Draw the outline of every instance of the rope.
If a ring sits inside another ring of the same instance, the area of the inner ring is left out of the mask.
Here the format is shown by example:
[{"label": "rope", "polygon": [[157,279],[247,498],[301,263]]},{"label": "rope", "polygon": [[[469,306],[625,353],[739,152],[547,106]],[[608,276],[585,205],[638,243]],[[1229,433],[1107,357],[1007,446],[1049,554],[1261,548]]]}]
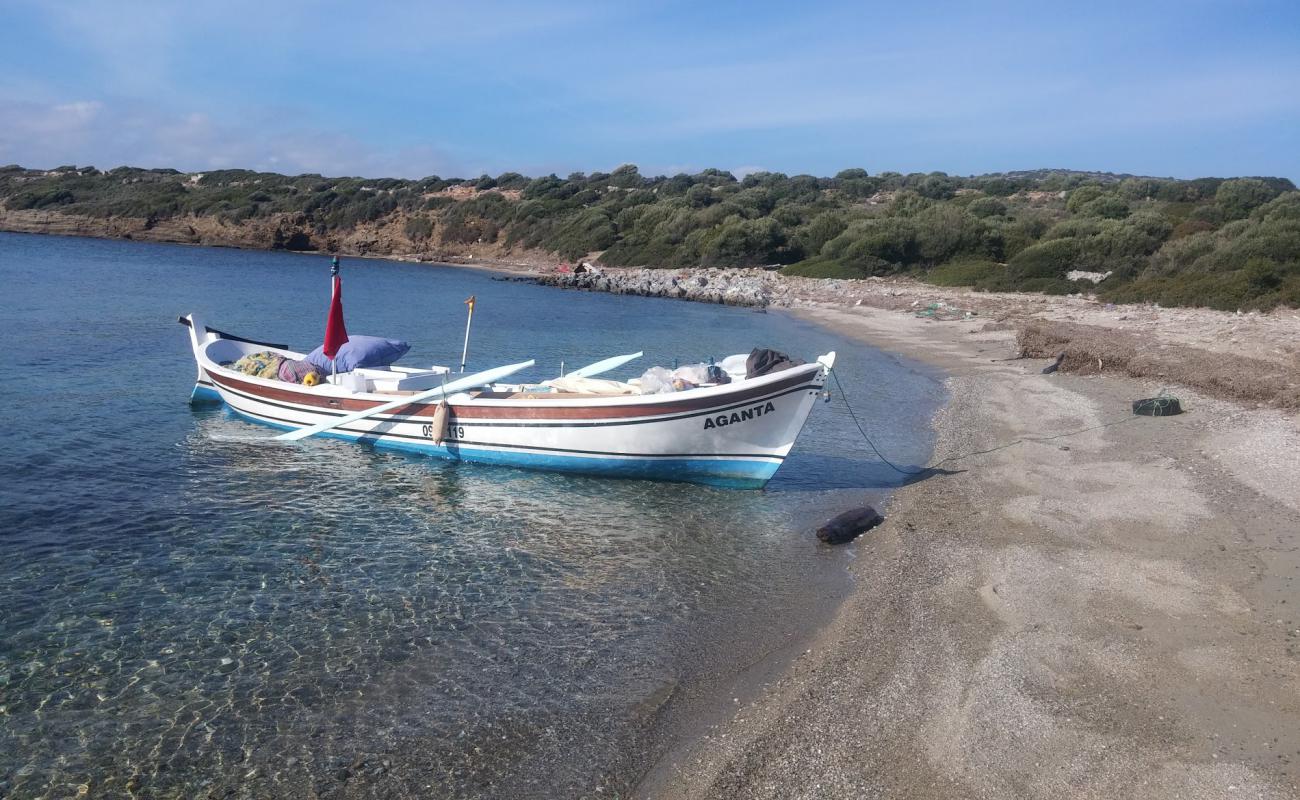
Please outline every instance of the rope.
[{"label": "rope", "polygon": [[918,475],[928,472],[930,468],[923,468],[919,470],[907,470],[896,465],[883,455],[865,431],[855,414],[839,380],[838,375],[834,369],[829,369],[830,374],[835,381],[837,388],[853,422],[864,439],[870,446],[880,460],[894,470],[905,475]]},{"label": "rope", "polygon": [[1171,394],[1167,388],[1162,388],[1156,397],[1138,400],[1133,402],[1133,413],[1156,417],[1178,414],[1182,412],[1180,399]]},{"label": "rope", "polygon": [[[1138,418],[1134,413],[1119,417],[1082,429],[1046,436],[1024,436],[1010,442],[995,446],[990,449],[946,457],[935,462],[930,466],[915,470],[907,470],[896,465],[884,456],[871,439],[856,416],[835,370],[827,370],[833,379],[851,419],[861,435],[881,461],[894,470],[902,474],[915,476],[931,472],[940,464],[974,455],[986,454],[1029,441],[1046,442],[1133,421]],[[1160,416],[1168,407],[1178,403],[1178,398],[1172,396],[1167,388],[1162,388],[1157,397],[1143,402],[1158,403],[1156,416]]]}]

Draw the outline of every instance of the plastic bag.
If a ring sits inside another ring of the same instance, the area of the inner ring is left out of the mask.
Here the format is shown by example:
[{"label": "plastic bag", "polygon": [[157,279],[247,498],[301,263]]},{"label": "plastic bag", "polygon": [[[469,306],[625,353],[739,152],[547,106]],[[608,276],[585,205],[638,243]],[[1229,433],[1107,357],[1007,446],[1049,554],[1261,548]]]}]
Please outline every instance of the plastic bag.
[{"label": "plastic bag", "polygon": [[672,384],[673,377],[670,371],[662,367],[652,367],[644,372],[640,379],[640,389],[642,395],[666,393],[675,391]]}]

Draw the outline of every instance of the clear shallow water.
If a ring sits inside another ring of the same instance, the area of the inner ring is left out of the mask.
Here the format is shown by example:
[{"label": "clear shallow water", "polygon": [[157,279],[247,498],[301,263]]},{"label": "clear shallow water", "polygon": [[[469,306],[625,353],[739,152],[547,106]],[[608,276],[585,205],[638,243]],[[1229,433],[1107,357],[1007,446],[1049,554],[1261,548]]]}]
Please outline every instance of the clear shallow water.
[{"label": "clear shallow water", "polygon": [[[292,448],[258,442],[270,429],[186,405],[195,372],[177,313],[199,311],[216,327],[307,349],[321,336],[328,295],[327,258],[0,234],[0,366],[6,386],[0,460],[0,796],[196,796],[575,796],[628,788],[658,746],[652,728],[660,702],[710,688],[812,624],[843,585],[843,551],[819,547],[809,529],[839,510],[879,498],[899,477],[869,456],[838,400],[816,409],[794,452],[765,492],[563,476],[426,460],[323,439]],[[403,364],[457,363],[467,295],[479,296],[470,367],[535,356],[539,378],[616,353],[646,350],[636,369],[771,346],[806,358],[837,348],[837,369],[882,450],[901,463],[923,463],[929,452],[928,418],[942,398],[933,375],[780,314],[642,298],[575,293],[495,280],[477,271],[345,259],[344,294],[349,331],[406,337],[414,346]]]}]

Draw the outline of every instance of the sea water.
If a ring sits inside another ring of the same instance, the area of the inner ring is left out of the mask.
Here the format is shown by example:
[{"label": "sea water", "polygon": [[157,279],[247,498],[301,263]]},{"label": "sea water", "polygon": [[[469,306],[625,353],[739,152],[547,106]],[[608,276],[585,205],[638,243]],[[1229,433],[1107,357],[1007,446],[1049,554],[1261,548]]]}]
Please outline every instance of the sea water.
[{"label": "sea water", "polygon": [[[186,403],[196,375],[180,313],[199,312],[215,328],[308,350],[321,339],[330,295],[327,257],[0,233],[0,368],[4,389],[0,467],[0,796],[443,797],[582,796],[625,792],[667,744],[658,723],[687,706],[823,620],[845,587],[845,550],[820,546],[811,529],[838,511],[880,499],[903,478],[871,455],[838,396],[816,407],[791,456],[764,492],[579,477],[430,460],[335,440],[269,444],[272,431],[216,409],[194,410]],[[565,292],[451,267],[344,258],[344,307],[349,331],[407,339],[413,348],[402,364],[459,366],[467,297],[477,296],[468,370],[535,357],[539,366],[524,378],[543,379],[611,355],[644,350],[645,357],[608,377],[632,377],[650,366],[708,361],[763,345],[809,360],[830,350],[859,420],[895,464],[924,464],[930,448],[928,420],[943,396],[935,374],[781,313],[634,297]]]}]

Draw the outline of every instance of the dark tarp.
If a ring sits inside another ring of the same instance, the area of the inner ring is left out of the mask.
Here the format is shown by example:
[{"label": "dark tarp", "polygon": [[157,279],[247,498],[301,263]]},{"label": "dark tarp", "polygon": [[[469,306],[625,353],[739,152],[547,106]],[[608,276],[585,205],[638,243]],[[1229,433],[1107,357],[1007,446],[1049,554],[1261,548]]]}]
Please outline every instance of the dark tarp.
[{"label": "dark tarp", "polygon": [[754,378],[802,365],[806,362],[798,360],[793,360],[786,354],[769,349],[757,348],[751,352],[746,361],[746,378]]}]

